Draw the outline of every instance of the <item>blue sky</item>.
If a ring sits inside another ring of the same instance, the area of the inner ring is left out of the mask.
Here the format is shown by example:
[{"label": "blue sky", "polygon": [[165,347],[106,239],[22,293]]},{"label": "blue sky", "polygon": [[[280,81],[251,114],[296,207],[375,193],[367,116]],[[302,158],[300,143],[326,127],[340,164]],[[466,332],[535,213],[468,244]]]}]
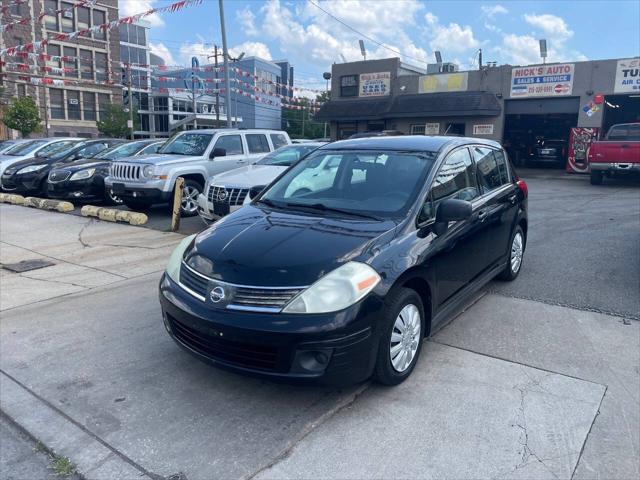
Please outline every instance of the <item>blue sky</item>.
[{"label": "blue sky", "polygon": [[[426,62],[434,62],[433,50],[440,50],[445,61],[454,61],[466,69],[476,65],[477,52],[481,47],[485,61],[496,61],[500,64],[526,64],[538,61],[538,38],[547,38],[549,46],[548,62],[640,56],[640,4],[637,0],[621,1],[548,1],[538,2],[516,1],[490,2],[476,1],[360,0],[307,0],[293,1],[275,0],[261,1],[225,0],[225,12],[228,42],[233,55],[241,51],[269,59],[289,59],[295,67],[297,86],[323,87],[322,72],[329,70],[332,63],[341,61],[340,53],[349,61],[361,59],[358,41],[362,36],[339,22],[332,15],[372,40],[364,39],[369,58],[400,56],[390,50],[400,51],[405,62],[424,67]],[[191,56],[211,54],[214,43],[221,45],[218,0],[204,0],[203,4],[180,12],[147,18],[151,24],[150,37],[153,50],[172,64],[186,64]],[[168,0],[120,0],[121,16],[172,3]]]}]

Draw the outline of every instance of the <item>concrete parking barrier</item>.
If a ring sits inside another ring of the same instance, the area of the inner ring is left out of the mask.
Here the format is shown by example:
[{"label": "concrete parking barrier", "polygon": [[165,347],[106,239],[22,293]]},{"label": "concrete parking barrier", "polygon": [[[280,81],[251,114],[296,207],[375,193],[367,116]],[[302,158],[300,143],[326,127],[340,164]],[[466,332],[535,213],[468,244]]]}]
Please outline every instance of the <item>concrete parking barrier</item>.
[{"label": "concrete parking barrier", "polygon": [[63,213],[71,212],[76,208],[71,202],[39,198],[37,197],[25,197],[23,204],[25,206],[47,210],[54,210]]},{"label": "concrete parking barrier", "polygon": [[14,194],[0,193],[0,203],[8,203],[16,205],[23,205],[25,200],[23,196]]},{"label": "concrete parking barrier", "polygon": [[96,217],[102,220],[114,222],[127,222],[131,225],[143,225],[147,223],[148,218],[145,214],[136,212],[126,211],[89,205],[84,205],[81,210],[81,215],[87,217]]}]

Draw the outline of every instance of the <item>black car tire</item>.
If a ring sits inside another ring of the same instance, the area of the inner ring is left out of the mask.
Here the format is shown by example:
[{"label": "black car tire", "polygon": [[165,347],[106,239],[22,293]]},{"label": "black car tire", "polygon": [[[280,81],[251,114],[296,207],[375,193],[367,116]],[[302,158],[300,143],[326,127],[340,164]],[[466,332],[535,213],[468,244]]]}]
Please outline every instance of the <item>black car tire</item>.
[{"label": "black car tire", "polygon": [[[521,271],[524,252],[526,244],[526,238],[521,227],[518,225],[514,230],[509,243],[507,254],[507,263],[504,269],[497,277],[499,279],[505,281],[512,281],[516,279]],[[518,234],[522,240],[520,260],[515,271],[512,267],[512,261],[514,240]]]},{"label": "black car tire", "polygon": [[597,171],[592,171],[590,174],[590,183],[593,185],[601,185],[603,182],[603,175],[601,172]]},{"label": "black car tire", "polygon": [[144,200],[126,199],[122,202],[131,210],[136,211],[146,211],[150,209],[153,204],[149,202]]},{"label": "black car tire", "polygon": [[[385,385],[397,385],[404,381],[410,375],[418,361],[422,347],[426,329],[424,310],[423,304],[421,298],[414,290],[402,287],[398,287],[393,289],[387,296],[383,313],[383,321],[382,332],[379,343],[375,368],[373,374],[373,378],[378,382]],[[418,337],[418,346],[409,366],[404,371],[400,372],[393,367],[390,354],[391,342],[391,338],[397,318],[402,310],[409,305],[413,305],[417,308],[420,315],[420,331]]]}]

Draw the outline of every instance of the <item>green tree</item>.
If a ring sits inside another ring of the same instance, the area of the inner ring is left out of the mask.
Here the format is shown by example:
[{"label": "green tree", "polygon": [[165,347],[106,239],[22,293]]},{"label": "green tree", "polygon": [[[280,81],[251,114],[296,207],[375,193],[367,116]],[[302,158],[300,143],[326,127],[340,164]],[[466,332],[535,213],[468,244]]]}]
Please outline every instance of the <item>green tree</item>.
[{"label": "green tree", "polygon": [[41,119],[39,113],[38,107],[32,97],[21,97],[13,99],[12,103],[6,110],[4,115],[3,122],[8,128],[16,130],[20,132],[23,138],[27,137],[30,133],[40,131],[41,129]]},{"label": "green tree", "polygon": [[[125,138],[130,135],[130,130],[127,126],[129,118],[129,113],[122,107],[117,105],[109,104],[104,107],[104,109],[100,111],[100,119],[97,123],[98,132],[108,137],[121,138]],[[134,107],[134,129],[139,129],[139,116],[136,109]]]},{"label": "green tree", "polygon": [[[303,109],[292,109],[283,107],[282,112],[282,128],[289,134],[291,138],[320,138],[324,136],[324,123],[315,121],[313,112],[311,109],[312,104],[310,100],[302,97],[295,105],[306,107]],[[325,92],[316,97],[316,102],[325,102],[328,96]],[[319,105],[316,103],[314,107]]]}]

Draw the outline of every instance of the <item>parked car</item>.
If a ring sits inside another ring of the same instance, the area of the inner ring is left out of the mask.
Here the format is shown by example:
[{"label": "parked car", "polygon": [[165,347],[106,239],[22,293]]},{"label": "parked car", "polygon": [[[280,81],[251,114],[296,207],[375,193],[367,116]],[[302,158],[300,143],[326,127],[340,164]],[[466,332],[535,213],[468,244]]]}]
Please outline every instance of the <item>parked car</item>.
[{"label": "parked car", "polygon": [[121,204],[122,200],[109,190],[105,189],[104,179],[108,175],[111,162],[121,158],[150,154],[155,154],[165,141],[151,140],[141,140],[118,144],[106,149],[91,158],[79,160],[52,168],[47,178],[47,193],[50,198],[63,199],[94,200],[106,200],[113,204]]},{"label": "parked car", "polygon": [[591,184],[596,185],[602,184],[604,177],[623,176],[635,174],[640,176],[640,123],[614,124],[609,130],[604,140],[593,142],[589,148],[588,159],[590,170],[590,178]]},{"label": "parked car", "polygon": [[182,176],[185,180],[181,209],[181,216],[192,216],[197,214],[197,197],[202,192],[207,179],[213,175],[255,162],[274,149],[291,143],[288,134],[282,131],[255,129],[230,129],[182,131],[166,142],[159,151],[159,155],[117,161],[112,163],[109,176],[105,180],[106,187],[112,190],[114,195],[121,197],[125,205],[134,210],[146,210],[154,204],[169,202],[173,197],[176,179]]},{"label": "parked car", "polygon": [[25,143],[34,140],[26,139],[19,139],[15,140],[5,140],[1,142],[0,143],[0,155],[4,154],[6,152],[17,145],[21,143]]},{"label": "parked car", "polygon": [[19,144],[7,151],[6,154],[0,155],[0,178],[6,168],[21,161],[38,157],[51,155],[56,152],[75,144],[83,139],[75,138],[63,137],[65,138],[55,138],[31,140],[27,142]]},{"label": "parked car", "polygon": [[249,165],[231,170],[212,177],[206,182],[204,192],[197,197],[198,213],[206,223],[210,223],[250,202],[251,198],[250,192],[252,188],[258,192],[293,164],[325,143],[315,142],[307,142],[299,144],[295,144],[282,147],[267,155],[253,165]]},{"label": "parked car", "polygon": [[541,164],[548,164],[555,167],[565,167],[567,158],[567,141],[563,139],[542,139],[535,148],[535,154],[534,158],[536,163]]},{"label": "parked car", "polygon": [[78,160],[86,158],[90,158],[108,147],[125,142],[121,139],[98,139],[74,143],[61,150],[52,152],[49,156],[32,158],[15,163],[6,168],[0,178],[0,184],[4,190],[31,195],[46,195],[48,174],[52,168]]},{"label": "parked car", "polygon": [[[511,167],[499,143],[475,138],[411,136],[405,137],[378,137],[336,142],[320,148],[291,167],[247,206],[221,219],[202,233],[185,238],[173,253],[159,286],[164,325],[174,341],[196,357],[227,369],[279,379],[340,384],[356,382],[372,377],[389,386],[404,381],[416,365],[424,338],[435,331],[480,288],[496,276],[511,281],[520,273],[527,236],[527,187]],[[332,183],[310,184],[310,191],[297,197],[295,183],[328,159],[336,163]]]}]

